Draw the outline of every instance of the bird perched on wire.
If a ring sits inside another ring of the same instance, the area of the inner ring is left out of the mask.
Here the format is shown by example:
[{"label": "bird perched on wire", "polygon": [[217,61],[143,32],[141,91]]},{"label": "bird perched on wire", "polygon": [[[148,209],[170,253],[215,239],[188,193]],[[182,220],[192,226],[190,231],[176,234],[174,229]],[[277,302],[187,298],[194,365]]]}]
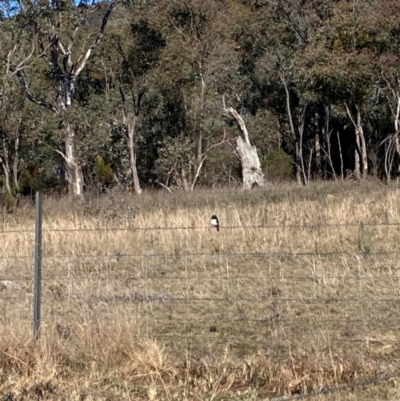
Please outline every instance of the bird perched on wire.
[{"label": "bird perched on wire", "polygon": [[219,221],[216,215],[212,215],[210,223],[212,224],[210,225],[214,227],[218,230],[216,231],[219,231]]}]

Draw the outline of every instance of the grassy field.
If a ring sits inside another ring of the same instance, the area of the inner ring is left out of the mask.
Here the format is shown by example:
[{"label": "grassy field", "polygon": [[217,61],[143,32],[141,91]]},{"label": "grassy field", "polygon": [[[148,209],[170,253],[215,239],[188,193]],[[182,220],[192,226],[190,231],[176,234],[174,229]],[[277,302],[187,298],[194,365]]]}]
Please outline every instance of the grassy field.
[{"label": "grassy field", "polygon": [[[45,399],[54,400],[258,400],[302,393],[400,372],[400,257],[400,188],[367,181],[317,184],[308,187],[282,186],[247,193],[239,191],[200,191],[190,194],[157,193],[134,197],[118,195],[88,200],[84,203],[72,202],[66,198],[44,198],[43,249],[42,325],[40,341],[32,342],[32,274],[34,239],[34,206],[26,201],[13,213],[0,216],[0,280],[10,280],[22,286],[20,291],[0,290],[0,400]],[[399,380],[394,379],[372,386],[318,396],[318,400],[395,400],[399,398]],[[218,214],[221,226],[220,233],[208,226],[211,214]]]}]

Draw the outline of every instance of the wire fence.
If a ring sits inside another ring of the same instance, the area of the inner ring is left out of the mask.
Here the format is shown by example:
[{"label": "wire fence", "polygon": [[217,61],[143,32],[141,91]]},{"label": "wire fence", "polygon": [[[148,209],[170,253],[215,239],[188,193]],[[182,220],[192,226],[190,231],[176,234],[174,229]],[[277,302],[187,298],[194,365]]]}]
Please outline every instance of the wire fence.
[{"label": "wire fence", "polygon": [[[395,377],[400,367],[393,361],[388,365],[388,359],[397,356],[400,349],[400,242],[395,240],[400,230],[400,224],[350,224],[270,226],[266,225],[220,227],[232,235],[222,239],[211,233],[211,252],[192,245],[201,242],[198,235],[210,227],[130,227],[124,228],[98,227],[79,229],[43,228],[42,274],[40,315],[41,330],[55,330],[57,335],[67,338],[72,337],[74,326],[123,327],[135,334],[158,340],[172,352],[215,356],[224,354],[228,349],[233,355],[243,356],[259,352],[278,362],[295,353],[315,355],[331,351],[390,366],[381,379]],[[0,230],[0,282],[3,286],[0,297],[2,327],[13,327],[19,330],[31,330],[33,322],[34,266],[35,230]],[[246,251],[259,236],[264,242],[260,246],[264,251]],[[289,250],[278,251],[264,230],[271,230],[274,240],[281,247]],[[305,240],[292,244],[292,234]],[[243,241],[249,241],[249,246],[240,248]],[[174,249],[174,241],[180,241],[180,246]],[[320,238],[329,231],[328,239]]]}]

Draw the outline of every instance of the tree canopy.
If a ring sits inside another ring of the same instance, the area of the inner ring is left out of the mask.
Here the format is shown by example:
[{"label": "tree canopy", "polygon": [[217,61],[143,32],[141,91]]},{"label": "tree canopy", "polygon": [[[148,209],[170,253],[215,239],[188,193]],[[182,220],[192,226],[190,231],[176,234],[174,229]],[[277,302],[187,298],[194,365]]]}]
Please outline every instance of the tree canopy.
[{"label": "tree canopy", "polygon": [[[361,179],[371,175],[389,181],[400,174],[400,77],[399,73],[400,29],[397,19],[400,9],[399,0],[269,0],[259,1],[225,0],[220,1],[180,0],[125,1],[115,0],[97,3],[65,1],[40,1],[2,2],[0,18],[0,186],[13,195],[38,189],[76,194],[111,189],[140,193],[147,188],[194,190],[195,186],[239,185],[243,179],[236,139],[241,133],[233,114],[245,124],[251,143],[257,151],[263,171],[269,181],[296,179],[303,184],[319,179],[332,180],[353,177]],[[236,114],[226,113],[225,102]]]}]

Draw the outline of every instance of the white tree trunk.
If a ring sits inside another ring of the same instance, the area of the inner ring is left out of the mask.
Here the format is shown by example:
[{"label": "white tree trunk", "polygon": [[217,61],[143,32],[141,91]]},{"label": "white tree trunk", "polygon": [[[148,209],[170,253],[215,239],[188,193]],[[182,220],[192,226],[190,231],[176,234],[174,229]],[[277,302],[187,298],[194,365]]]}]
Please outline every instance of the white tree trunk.
[{"label": "white tree trunk", "polygon": [[361,116],[358,106],[357,108],[357,129],[361,146],[362,167],[362,171],[361,174],[362,178],[366,178],[368,174],[368,165],[367,150],[365,137],[362,126],[361,121]]},{"label": "white tree trunk", "polygon": [[355,140],[356,144],[355,155],[355,167],[354,171],[356,178],[366,178],[368,171],[368,163],[366,142],[365,137],[362,126],[361,119],[361,114],[358,106],[356,104],[356,120],[355,120],[346,103],[344,103],[347,113],[350,119],[353,124],[355,131]]},{"label": "white tree trunk", "polygon": [[[297,154],[298,158],[297,163],[298,165],[299,163],[304,185],[306,185],[309,179],[307,175],[304,162],[303,147],[303,141],[305,122],[306,111],[307,105],[299,105],[298,126],[298,135],[296,141],[298,145]],[[300,178],[299,184],[301,184],[301,176]],[[289,104],[290,106],[290,101]]]},{"label": "white tree trunk", "polygon": [[20,183],[18,171],[19,169],[19,149],[20,135],[20,131],[18,130],[14,143],[14,150],[13,171],[13,176],[14,184],[16,191],[19,191],[20,187]]},{"label": "white tree trunk", "polygon": [[187,177],[187,174],[185,168],[182,167],[181,169],[181,173],[182,181],[183,188],[185,192],[189,192],[190,188]]},{"label": "white tree trunk", "polygon": [[7,164],[2,161],[2,165],[5,181],[5,186],[8,193],[11,194],[12,190],[11,191],[10,178],[10,171],[7,165]]},{"label": "white tree trunk", "polygon": [[128,145],[130,157],[130,165],[135,193],[139,195],[143,192],[141,188],[137,169],[137,165],[136,160],[137,160],[136,153],[136,148],[135,144],[136,136],[136,131],[135,131],[137,116],[133,114],[133,117],[127,122],[128,134]]},{"label": "white tree trunk", "polygon": [[319,180],[322,176],[322,166],[321,159],[322,161],[321,153],[320,134],[319,132],[316,132],[315,137],[315,147],[316,167],[316,171],[317,177]]},{"label": "white tree trunk", "polygon": [[392,114],[394,114],[394,125],[396,135],[399,132],[400,124],[399,125],[400,117],[400,93],[398,92],[396,92],[396,97],[395,95],[396,101],[396,111]]},{"label": "white tree trunk", "polygon": [[[316,178],[318,179],[322,178],[322,160],[320,136],[321,135],[319,121],[320,123],[320,117],[318,112],[316,112],[315,115],[314,119],[315,129],[315,150],[316,172]],[[323,129],[322,127],[322,131],[323,133]]]},{"label": "white tree trunk", "polygon": [[260,163],[256,147],[250,145],[239,136],[238,136],[236,140],[237,148],[236,148],[240,158],[242,166],[243,186],[244,189],[248,190],[252,189],[254,185],[265,186],[267,182],[262,172]]},{"label": "white tree trunk", "polygon": [[227,108],[224,106],[223,112],[225,116],[232,118],[236,123],[243,135],[244,139],[239,135],[236,141],[237,151],[242,164],[243,186],[244,190],[250,190],[256,185],[263,187],[267,185],[267,181],[262,171],[256,147],[251,145],[246,125],[243,119],[237,111],[231,107]]},{"label": "white tree trunk", "polygon": [[[395,138],[395,148],[398,155],[399,157],[400,155],[399,132],[400,126],[399,121],[400,123],[400,96],[399,92],[395,91],[396,105],[396,110],[394,113],[394,118]],[[398,173],[400,173],[400,164],[398,164],[397,169]],[[389,172],[389,178],[390,176],[390,170]]]},{"label": "white tree trunk", "polygon": [[66,179],[68,183],[68,190],[69,194],[77,196],[83,196],[83,186],[84,184],[82,168],[76,156],[75,133],[72,126],[69,123],[66,128],[65,137],[65,154],[62,154],[65,163],[66,171]]},{"label": "white tree trunk", "polygon": [[281,72],[280,77],[284,87],[286,96],[286,104],[289,122],[291,132],[294,140],[296,172],[296,179],[299,185],[302,184],[302,175],[304,180],[305,185],[307,181],[304,165],[304,161],[302,149],[303,134],[304,128],[305,114],[306,106],[303,106],[300,111],[299,115],[298,134],[296,132],[294,125],[291,106],[290,95],[287,81],[284,72]]},{"label": "white tree trunk", "polygon": [[361,147],[360,146],[360,138],[358,130],[356,130],[355,133],[356,148],[354,153],[355,161],[354,172],[357,179],[360,179],[361,177],[361,172],[360,151]]},{"label": "white tree trunk", "polygon": [[[24,62],[19,65],[14,73],[19,79],[20,83],[24,89],[29,100],[48,109],[58,115],[65,112],[72,104],[77,79],[87,63],[93,50],[97,47],[103,36],[109,18],[113,10],[118,2],[114,0],[108,3],[108,7],[103,17],[101,25],[97,34],[94,38],[90,46],[84,50],[81,48],[80,53],[74,62],[72,58],[74,43],[79,27],[76,27],[69,37],[69,41],[66,47],[61,38],[60,23],[54,19],[50,26],[43,27],[39,25],[37,40],[40,57],[46,61],[52,74],[53,84],[55,94],[56,104],[37,97],[30,92],[22,70],[21,65],[33,55],[35,51],[35,46],[33,46],[32,53]],[[62,157],[64,161],[66,178],[68,182],[68,188],[70,195],[83,196],[83,189],[84,183],[82,169],[76,153],[76,142],[74,130],[70,123],[66,121],[64,113],[65,133],[65,139],[64,137],[65,149],[63,152],[57,151]],[[91,40],[89,35],[86,40]]]},{"label": "white tree trunk", "polygon": [[2,167],[4,175],[5,181],[5,185],[8,193],[11,194],[12,190],[11,191],[10,176],[10,172],[11,174],[10,167],[9,158],[8,145],[5,138],[3,138],[2,145],[2,151],[0,154],[0,160]]}]

